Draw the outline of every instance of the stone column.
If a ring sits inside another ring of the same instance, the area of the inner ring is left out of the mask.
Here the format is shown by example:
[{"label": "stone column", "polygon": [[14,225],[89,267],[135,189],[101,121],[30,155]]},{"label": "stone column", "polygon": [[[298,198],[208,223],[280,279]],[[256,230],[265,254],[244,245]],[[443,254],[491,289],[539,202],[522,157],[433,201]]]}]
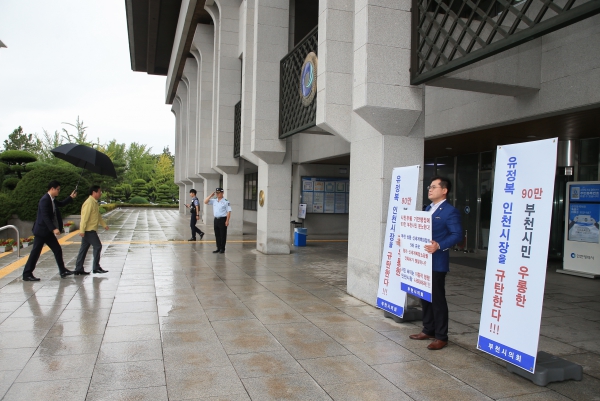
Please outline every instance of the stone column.
[{"label": "stone column", "polygon": [[[204,190],[202,198],[200,199],[202,203],[206,197],[212,193],[219,185],[220,175],[214,175],[204,179]],[[213,207],[210,205],[204,205],[202,217],[206,224],[212,227],[213,222],[214,218]]]},{"label": "stone column", "polygon": [[410,86],[410,1],[387,2],[384,8],[378,0],[355,0],[354,62],[351,131],[350,203],[347,289],[350,294],[370,304],[376,304],[377,289],[388,204],[392,168],[423,163],[424,140],[423,95],[422,88]]},{"label": "stone column", "polygon": [[291,160],[291,152],[287,152],[287,142],[279,139],[279,91],[280,61],[288,52],[289,0],[255,0],[254,25],[252,125],[252,151],[260,160],[258,166],[258,190],[265,192],[265,202],[263,206],[258,205],[257,218],[257,250],[266,254],[289,254],[290,250]]},{"label": "stone column", "polygon": [[[241,63],[239,59],[239,14],[240,0],[215,0],[215,5],[205,7],[213,19],[214,23],[214,60],[213,64],[214,72],[213,97],[212,148],[211,167],[216,171],[222,174],[225,192],[225,196],[231,204],[233,210],[238,210],[241,216],[243,208],[243,171],[239,167],[239,160],[233,157],[234,129],[234,114],[235,104],[241,99]],[[227,232],[236,235],[242,235],[242,218],[240,217],[237,221],[232,220]]]},{"label": "stone column", "polygon": [[183,170],[181,160],[185,160],[185,155],[183,155],[181,120],[181,101],[177,96],[174,100],[171,110],[175,116],[175,151],[176,159],[175,157],[174,180],[175,184],[179,186],[179,213],[184,214],[185,212],[185,208],[181,202],[181,196],[185,191],[185,186],[182,181]]}]

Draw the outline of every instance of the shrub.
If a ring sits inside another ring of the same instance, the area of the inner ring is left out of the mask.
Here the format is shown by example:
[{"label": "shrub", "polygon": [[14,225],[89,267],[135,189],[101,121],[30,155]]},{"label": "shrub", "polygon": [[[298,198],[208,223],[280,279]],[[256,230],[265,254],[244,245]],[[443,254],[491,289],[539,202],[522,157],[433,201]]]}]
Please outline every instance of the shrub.
[{"label": "shrub", "polygon": [[[79,180],[79,174],[73,171],[57,166],[48,166],[42,169],[36,169],[25,175],[12,193],[12,197],[15,202],[14,212],[18,215],[21,220],[34,221],[36,217],[39,200],[47,191],[47,185],[52,180],[58,180],[61,185],[61,193],[57,199],[62,200],[70,194]],[[74,201],[65,207],[61,208],[61,213],[63,216],[80,213],[82,203],[88,198],[80,191]],[[79,183],[79,188],[87,188],[91,185],[84,176]]]},{"label": "shrub", "polygon": [[130,204],[149,204],[149,201],[145,198],[137,196],[132,198],[129,201]]},{"label": "shrub", "polygon": [[11,191],[15,189],[20,180],[18,178],[14,177],[10,177],[10,178],[5,179],[2,184],[3,187]]},{"label": "shrub", "polygon": [[8,219],[14,212],[14,204],[9,196],[0,192],[0,226],[6,225]]},{"label": "shrub", "polygon": [[32,153],[20,150],[8,150],[0,153],[0,160],[5,163],[10,164],[17,164],[28,163],[37,161],[37,157],[34,155]]},{"label": "shrub", "polygon": [[101,207],[99,207],[99,213],[102,214],[106,213],[107,211],[103,206]]},{"label": "shrub", "polygon": [[44,168],[50,165],[50,164],[39,161],[35,161],[37,162],[33,162],[26,164],[25,169],[25,171],[29,172],[39,168]]},{"label": "shrub", "polygon": [[147,198],[148,192],[146,187],[146,183],[147,182],[142,179],[135,179],[132,184],[132,189],[131,194],[134,198],[139,197]]}]

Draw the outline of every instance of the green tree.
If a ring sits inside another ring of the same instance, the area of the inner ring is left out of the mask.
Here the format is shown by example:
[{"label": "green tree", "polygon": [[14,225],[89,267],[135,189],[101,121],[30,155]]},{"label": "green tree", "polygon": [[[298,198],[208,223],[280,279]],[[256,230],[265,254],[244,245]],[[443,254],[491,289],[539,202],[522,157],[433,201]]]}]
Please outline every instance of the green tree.
[{"label": "green tree", "polygon": [[32,153],[21,150],[7,150],[0,154],[0,161],[9,165],[12,171],[16,173],[19,179],[23,178],[21,172],[25,170],[25,164],[37,161],[37,157]]},{"label": "green tree", "polygon": [[21,150],[29,152],[33,154],[38,154],[41,150],[41,141],[33,134],[25,134],[21,126],[19,126],[9,135],[7,140],[4,140],[4,150]]}]

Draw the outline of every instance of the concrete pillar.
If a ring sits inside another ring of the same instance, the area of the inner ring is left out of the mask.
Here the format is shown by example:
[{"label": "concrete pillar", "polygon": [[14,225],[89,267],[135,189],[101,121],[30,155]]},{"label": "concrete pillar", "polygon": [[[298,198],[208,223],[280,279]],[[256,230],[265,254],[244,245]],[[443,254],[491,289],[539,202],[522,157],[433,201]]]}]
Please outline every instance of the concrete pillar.
[{"label": "concrete pillar", "polygon": [[245,0],[240,7],[240,39],[242,63],[242,86],[241,109],[241,119],[240,156],[256,165],[258,164],[258,157],[251,152],[252,140],[252,116],[253,94],[254,43],[254,24],[255,0]]},{"label": "concrete pillar", "polygon": [[376,304],[377,289],[388,204],[391,174],[394,167],[422,164],[424,147],[423,90],[419,87],[410,86],[410,0],[388,2],[383,8],[377,0],[355,0],[355,10],[353,111],[351,122],[350,210],[349,229],[347,290],[352,295],[371,304]]},{"label": "concrete pillar", "polygon": [[353,1],[319,0],[319,9],[318,54],[317,89],[317,107],[316,122],[318,127],[350,142],[352,102],[353,57],[354,15],[354,5]]},{"label": "concrete pillar", "polygon": [[199,107],[198,103],[198,64],[194,57],[186,59],[182,79],[179,84],[185,86],[187,90],[187,113],[188,117],[187,124],[187,130],[186,147],[184,151],[187,153],[187,165],[185,166],[186,178],[192,181],[197,178],[196,173],[196,169],[199,150],[197,138],[198,136],[198,111]]},{"label": "concrete pillar", "polygon": [[212,143],[212,121],[213,113],[212,109],[213,95],[213,73],[214,51],[214,27],[203,24],[197,24],[195,34],[192,43],[190,52],[194,55],[198,64],[198,90],[199,98],[197,135],[198,147],[196,170],[196,174],[204,178],[202,174],[219,175],[216,171],[212,169],[211,165]]},{"label": "concrete pillar", "polygon": [[[203,195],[200,199],[202,203],[206,197],[212,193],[219,185],[220,175],[214,175],[210,176],[204,180],[204,184],[203,188],[204,190]],[[211,226],[213,222],[214,218],[213,207],[210,205],[204,205],[202,216],[203,220],[207,225]]]},{"label": "concrete pillar", "polygon": [[289,0],[255,0],[254,21],[252,127],[252,152],[261,159],[258,164],[258,190],[265,193],[265,203],[257,208],[257,250],[266,254],[289,254],[290,250],[291,162],[291,151],[287,151],[287,141],[279,139],[279,89],[280,61],[288,52]]},{"label": "concrete pillar", "polygon": [[186,193],[186,188],[185,184],[181,183],[177,183],[177,184],[179,188],[179,213],[184,214],[186,213],[185,202],[186,204],[186,196],[188,196],[188,193]]},{"label": "concrete pillar", "polygon": [[230,222],[228,228],[228,235],[243,235],[243,187],[244,189],[243,158],[240,162],[240,172],[237,174],[223,174],[223,182],[224,196],[230,203],[232,210]]}]

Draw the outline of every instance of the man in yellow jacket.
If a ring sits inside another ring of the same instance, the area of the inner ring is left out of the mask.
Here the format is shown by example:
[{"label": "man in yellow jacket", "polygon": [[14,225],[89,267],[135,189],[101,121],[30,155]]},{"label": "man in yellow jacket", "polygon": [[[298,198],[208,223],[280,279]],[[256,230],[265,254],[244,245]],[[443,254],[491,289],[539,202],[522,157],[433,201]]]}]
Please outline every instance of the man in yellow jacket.
[{"label": "man in yellow jacket", "polygon": [[95,185],[90,188],[88,199],[83,203],[81,211],[80,234],[82,238],[81,245],[76,262],[76,267],[74,271],[74,275],[87,275],[90,273],[85,271],[83,266],[90,244],[93,248],[93,273],[107,273],[108,271],[101,268],[99,263],[102,245],[98,236],[97,231],[99,225],[103,226],[106,231],[110,228],[104,221],[99,211],[98,201],[101,197],[102,193],[100,186]]}]

